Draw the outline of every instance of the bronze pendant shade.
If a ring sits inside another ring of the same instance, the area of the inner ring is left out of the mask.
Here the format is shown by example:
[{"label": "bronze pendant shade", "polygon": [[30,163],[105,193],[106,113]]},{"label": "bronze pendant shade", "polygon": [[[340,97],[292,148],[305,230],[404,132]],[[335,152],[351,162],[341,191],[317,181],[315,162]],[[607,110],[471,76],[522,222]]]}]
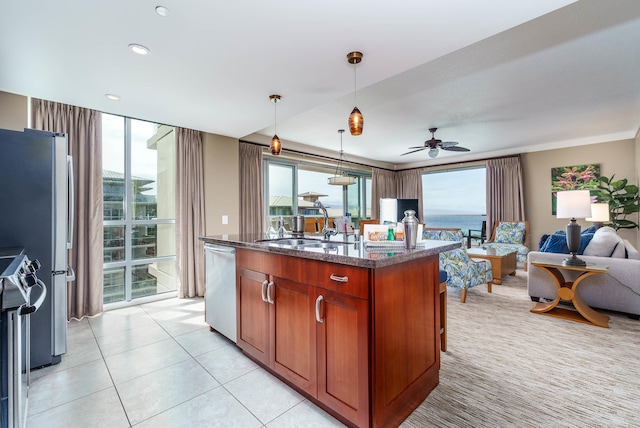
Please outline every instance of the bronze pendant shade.
[{"label": "bronze pendant shade", "polygon": [[[350,115],[348,121],[350,133],[354,136],[358,136],[362,134],[363,130],[364,119],[362,114],[359,109],[355,106]],[[355,51],[347,54],[347,59],[349,63],[354,65],[354,101],[357,101],[356,67],[356,65],[362,61],[363,53]]]},{"label": "bronze pendant shade", "polygon": [[270,150],[273,155],[279,155],[282,147],[281,142],[276,132],[277,118],[277,104],[281,99],[281,95],[269,95],[269,99],[274,103],[274,135],[271,141],[270,146]]}]

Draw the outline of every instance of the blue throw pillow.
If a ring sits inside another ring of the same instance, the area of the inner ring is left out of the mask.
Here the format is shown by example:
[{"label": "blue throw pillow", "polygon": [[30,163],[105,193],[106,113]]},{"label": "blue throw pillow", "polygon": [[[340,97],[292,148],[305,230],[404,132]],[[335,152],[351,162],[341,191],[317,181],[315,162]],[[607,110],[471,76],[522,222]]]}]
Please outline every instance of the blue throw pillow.
[{"label": "blue throw pillow", "polygon": [[548,237],[539,251],[542,252],[557,253],[561,253],[568,254],[569,252],[566,242],[566,236],[554,233]]},{"label": "blue throw pillow", "polygon": [[[562,234],[554,233],[547,238],[544,243],[542,247],[538,251],[543,252],[570,254],[566,242],[566,234]],[[581,239],[580,246],[578,250],[579,255],[583,254],[584,250],[589,243],[593,237],[594,233],[581,233]]]},{"label": "blue throw pillow", "polygon": [[586,228],[581,231],[581,234],[586,235],[584,234],[592,234],[596,232],[594,231],[598,230],[595,228],[597,227],[593,225]]},{"label": "blue throw pillow", "polygon": [[550,235],[548,234],[543,234],[540,239],[538,245],[538,249],[542,249],[546,241]]}]

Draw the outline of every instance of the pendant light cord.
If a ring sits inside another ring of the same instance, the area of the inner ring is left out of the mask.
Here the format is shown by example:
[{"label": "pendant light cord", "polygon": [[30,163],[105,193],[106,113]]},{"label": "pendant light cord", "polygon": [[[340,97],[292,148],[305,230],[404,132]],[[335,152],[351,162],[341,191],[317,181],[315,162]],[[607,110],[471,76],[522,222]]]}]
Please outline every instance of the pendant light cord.
[{"label": "pendant light cord", "polygon": [[339,158],[334,176],[338,177],[338,173],[340,170],[340,176],[344,175],[344,173],[341,168],[341,165],[343,157],[343,144],[342,135],[344,132],[344,130],[339,130],[340,136],[340,153]]},{"label": "pendant light cord", "polygon": [[357,106],[357,70],[356,72],[357,63],[354,62],[353,67],[354,65],[354,106]]}]

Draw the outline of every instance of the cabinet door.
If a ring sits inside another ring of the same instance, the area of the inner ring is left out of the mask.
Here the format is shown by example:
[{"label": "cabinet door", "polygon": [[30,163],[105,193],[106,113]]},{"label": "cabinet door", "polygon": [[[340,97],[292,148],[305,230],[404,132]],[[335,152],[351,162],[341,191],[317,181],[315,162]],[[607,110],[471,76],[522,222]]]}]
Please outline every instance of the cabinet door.
[{"label": "cabinet door", "polygon": [[269,288],[269,301],[274,302],[271,306],[271,319],[272,325],[271,332],[271,365],[276,372],[314,397],[317,395],[316,348],[316,333],[314,287],[308,285],[274,276],[273,283]]},{"label": "cabinet door", "polygon": [[266,299],[266,294],[268,282],[268,278],[266,274],[239,267],[237,271],[237,289],[238,337],[237,344],[244,352],[265,364],[269,363],[269,305]]},{"label": "cabinet door", "polygon": [[368,394],[369,390],[368,367],[368,304],[366,300],[318,288],[316,298],[319,303],[319,317],[322,322],[317,322],[318,346],[318,399],[359,426],[369,426]]}]

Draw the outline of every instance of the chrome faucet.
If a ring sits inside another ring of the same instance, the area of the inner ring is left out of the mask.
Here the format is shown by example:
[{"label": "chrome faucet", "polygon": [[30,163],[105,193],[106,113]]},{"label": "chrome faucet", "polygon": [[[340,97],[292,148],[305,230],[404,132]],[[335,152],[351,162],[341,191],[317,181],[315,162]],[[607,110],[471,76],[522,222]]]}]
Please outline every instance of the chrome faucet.
[{"label": "chrome faucet", "polygon": [[325,240],[329,240],[331,235],[337,235],[338,232],[336,228],[332,228],[328,227],[328,214],[326,209],[321,202],[317,200],[314,203],[314,207],[319,208],[322,210],[324,218],[324,224],[321,232]]}]

